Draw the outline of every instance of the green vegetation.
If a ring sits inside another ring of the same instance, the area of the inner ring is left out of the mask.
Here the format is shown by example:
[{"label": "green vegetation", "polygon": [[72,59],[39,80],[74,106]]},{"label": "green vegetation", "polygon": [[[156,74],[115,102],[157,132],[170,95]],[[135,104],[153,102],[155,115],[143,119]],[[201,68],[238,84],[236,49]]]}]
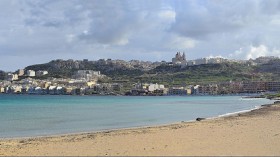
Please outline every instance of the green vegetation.
[{"label": "green vegetation", "polygon": [[57,68],[53,67],[50,63],[45,63],[47,64],[42,64],[32,65],[25,68],[27,70],[25,71],[30,70],[38,71],[41,70],[45,70],[49,72],[48,77],[63,78],[67,78],[71,77],[74,73],[76,71],[80,69],[69,68],[71,69],[63,68]]},{"label": "green vegetation", "polygon": [[263,96],[269,99],[280,98],[280,93],[275,93],[277,94],[266,94]]},{"label": "green vegetation", "polygon": [[77,61],[70,60],[66,61],[60,60],[55,60],[48,63],[29,66],[25,70],[47,70],[49,73],[47,77],[69,78],[78,70],[92,70],[101,71],[101,73],[106,75],[112,79],[104,79],[99,82],[111,82],[132,83],[143,82],[154,83],[158,83],[166,85],[183,84],[199,84],[214,83],[228,81],[271,81],[278,80],[280,75],[280,60],[273,60],[273,61],[263,65],[253,66],[247,64],[233,63],[209,64],[189,66],[182,68],[178,66],[163,64],[149,71],[145,71],[140,68],[133,68],[124,66],[116,65],[112,63],[99,62]]},{"label": "green vegetation", "polygon": [[239,81],[258,80],[262,79],[263,80],[269,80],[271,77],[271,73],[256,73],[256,66],[247,66],[243,64],[233,63],[224,63],[220,64],[206,64],[202,65],[188,66],[184,68],[177,66],[173,66],[163,65],[158,67],[139,77],[143,82],[151,81],[149,82],[160,82],[164,84],[195,84],[214,83],[226,81]]}]

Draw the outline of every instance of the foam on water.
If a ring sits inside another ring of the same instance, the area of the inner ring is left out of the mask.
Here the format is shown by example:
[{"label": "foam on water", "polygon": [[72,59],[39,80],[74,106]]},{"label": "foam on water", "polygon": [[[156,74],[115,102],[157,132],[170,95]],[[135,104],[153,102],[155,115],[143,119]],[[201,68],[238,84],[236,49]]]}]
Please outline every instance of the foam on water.
[{"label": "foam on water", "polygon": [[226,113],[218,116],[219,117],[225,117],[238,114],[243,113],[249,112],[257,109],[261,108],[261,106],[255,106],[255,108],[246,110],[243,110],[235,112]]}]

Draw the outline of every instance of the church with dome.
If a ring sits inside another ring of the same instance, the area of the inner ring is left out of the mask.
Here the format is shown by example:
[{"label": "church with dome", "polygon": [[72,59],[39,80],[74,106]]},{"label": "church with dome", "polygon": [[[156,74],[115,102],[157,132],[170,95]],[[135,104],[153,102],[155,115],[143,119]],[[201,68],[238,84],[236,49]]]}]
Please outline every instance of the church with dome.
[{"label": "church with dome", "polygon": [[186,57],[184,51],[181,55],[181,52],[177,52],[174,58],[172,58],[172,61],[173,65],[177,65],[186,66],[187,64]]}]

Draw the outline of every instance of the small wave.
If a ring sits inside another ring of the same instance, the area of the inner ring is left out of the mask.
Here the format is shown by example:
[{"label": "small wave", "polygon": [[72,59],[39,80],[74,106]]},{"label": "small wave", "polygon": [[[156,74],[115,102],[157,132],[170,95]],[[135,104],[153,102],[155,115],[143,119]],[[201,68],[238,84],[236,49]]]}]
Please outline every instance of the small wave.
[{"label": "small wave", "polygon": [[241,98],[239,100],[245,101],[244,100],[246,101],[250,101],[255,100],[266,99],[264,98]]},{"label": "small wave", "polygon": [[252,109],[242,110],[240,111],[227,113],[217,116],[220,117],[225,117],[238,114],[240,113],[244,113],[248,112],[261,108],[261,106],[256,106]]}]

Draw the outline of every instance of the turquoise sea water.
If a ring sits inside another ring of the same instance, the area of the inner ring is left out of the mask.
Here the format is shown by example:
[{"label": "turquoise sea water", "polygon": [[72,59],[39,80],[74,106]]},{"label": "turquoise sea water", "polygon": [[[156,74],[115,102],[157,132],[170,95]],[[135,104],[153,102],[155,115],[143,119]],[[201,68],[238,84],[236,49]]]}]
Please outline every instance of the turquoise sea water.
[{"label": "turquoise sea water", "polygon": [[266,99],[243,99],[239,96],[188,96],[144,97],[108,96],[58,96],[18,95],[0,95],[0,138],[24,137],[37,136],[72,133],[95,131],[133,127],[148,126],[172,123],[176,122],[193,120],[199,117],[212,117],[229,113],[251,109],[264,104],[272,103],[274,102]]}]

